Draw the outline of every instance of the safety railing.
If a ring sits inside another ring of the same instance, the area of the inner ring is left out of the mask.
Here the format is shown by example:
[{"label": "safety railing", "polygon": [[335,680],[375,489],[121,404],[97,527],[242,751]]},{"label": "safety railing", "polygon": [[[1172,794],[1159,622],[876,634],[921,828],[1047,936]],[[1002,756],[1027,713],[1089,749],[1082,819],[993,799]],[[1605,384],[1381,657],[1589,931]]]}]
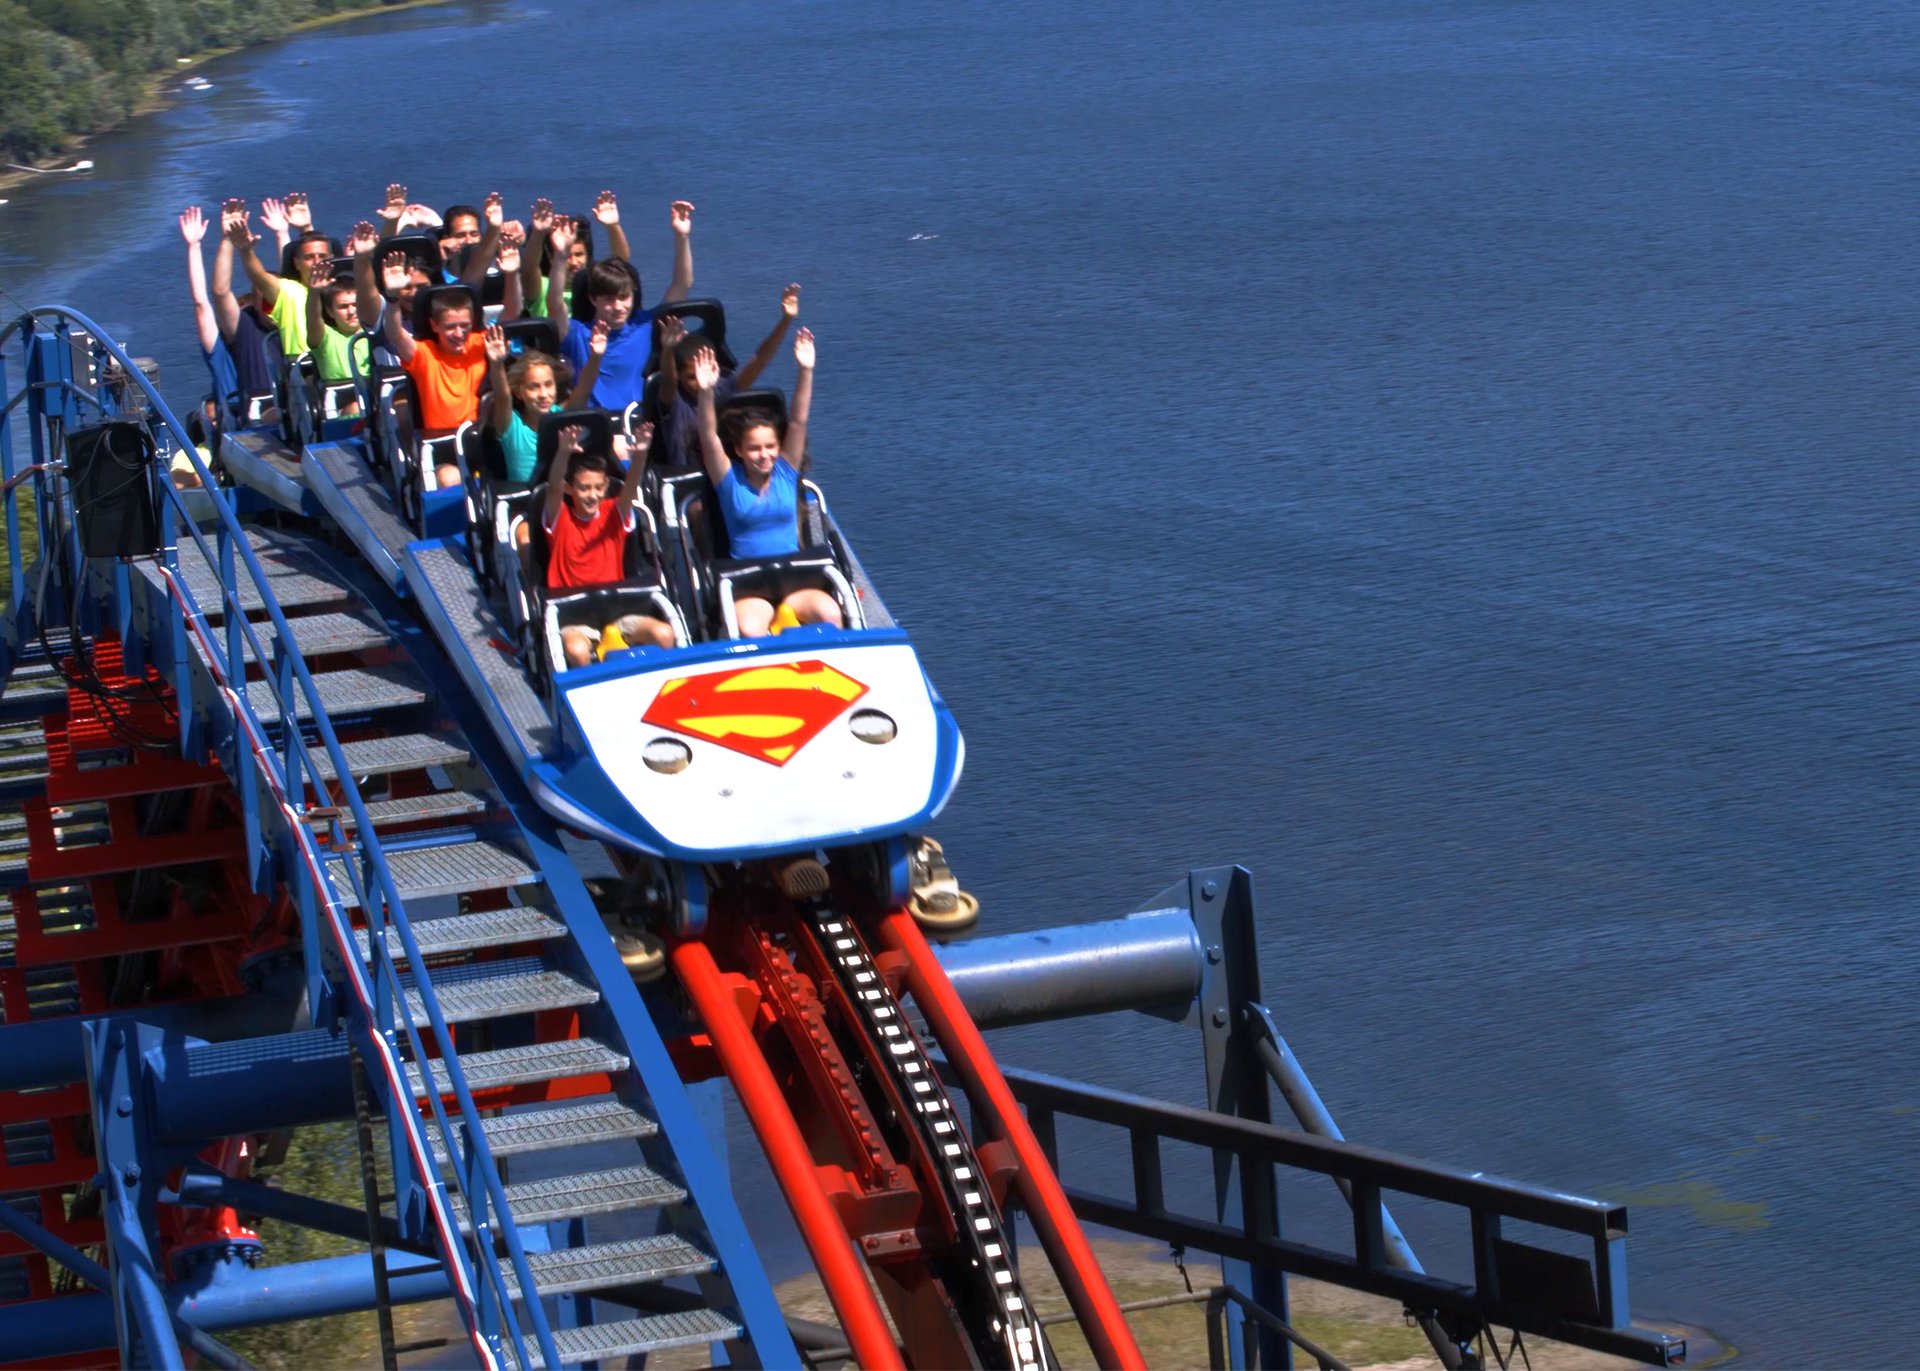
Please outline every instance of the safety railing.
[{"label": "safety railing", "polygon": [[[504,1341],[515,1364],[528,1365],[526,1343],[501,1264],[492,1258],[496,1238],[505,1244],[543,1365],[558,1366],[560,1359],[453,1039],[367,810],[318,691],[243,527],[182,425],[134,362],[85,315],[63,306],[33,309],[0,332],[0,358],[15,332],[27,338],[27,406],[36,462],[44,462],[44,394],[53,389],[109,418],[115,412],[111,398],[79,388],[65,374],[50,381],[39,375],[33,341],[40,320],[64,343],[81,330],[96,358],[114,360],[189,461],[215,512],[212,538],[196,524],[171,481],[158,481],[166,517],[161,572],[177,610],[173,667],[176,698],[191,699],[186,638],[196,643],[236,729],[232,777],[239,790],[251,861],[263,854],[258,785],[264,782],[281,814],[305,881],[288,881],[297,888],[310,991],[324,996],[319,924],[323,920],[344,968],[371,1062],[379,1063],[394,1162],[397,1213],[423,1207],[447,1259],[454,1292],[482,1361],[497,1366]],[[473,1243],[464,1244],[396,1045],[396,1032],[406,1040],[467,1207]],[[409,1009],[387,933],[396,933],[412,971],[411,982],[446,1070],[466,1137],[464,1147],[432,1082],[425,1044]],[[217,633],[180,572],[178,540],[184,533],[220,577],[222,628]],[[277,747],[247,697],[247,649],[273,691],[282,726]],[[304,702],[353,825],[327,797],[325,778],[298,724]],[[271,645],[247,615],[236,574],[243,570],[260,599]],[[358,955],[347,910],[356,902],[366,917],[371,977]],[[346,874],[352,901],[344,903],[329,874],[330,862]],[[9,541],[16,596],[21,578],[17,538]],[[0,476],[12,476],[10,442],[0,450]],[[42,509],[58,487],[41,474]],[[326,849],[317,842],[315,819],[325,819]],[[10,534],[18,517],[9,490],[7,512]],[[310,791],[323,802],[303,813]],[[182,711],[183,742],[191,727]]]},{"label": "safety railing", "polygon": [[[1072,1082],[1045,1074],[1008,1069],[1002,1072],[1056,1170],[1080,1157],[1112,1155],[1112,1148],[1059,1148],[1058,1121],[1063,1116],[1125,1133],[1132,1174],[1132,1194],[1116,1195],[1074,1187],[1063,1169],[1060,1177],[1075,1213],[1086,1220],[1180,1245],[1397,1299],[1412,1311],[1436,1313],[1451,1329],[1469,1335],[1493,1324],[1663,1366],[1685,1360],[1685,1340],[1632,1324],[1626,1286],[1626,1212],[1619,1206],[1478,1173],[1469,1173],[1334,1139],[1293,1132],[1272,1124]],[[1457,1281],[1396,1264],[1389,1253],[1385,1193],[1415,1196],[1466,1211],[1473,1264],[1472,1281]],[[1285,1238],[1271,1225],[1277,1167],[1338,1179],[1351,1192],[1352,1251],[1344,1253]],[[1170,1202],[1163,1177],[1162,1149],[1168,1142],[1192,1145],[1239,1160],[1245,1200],[1239,1224],[1179,1212]],[[1591,1260],[1507,1238],[1502,1231],[1506,1221],[1558,1230],[1590,1245]]]}]

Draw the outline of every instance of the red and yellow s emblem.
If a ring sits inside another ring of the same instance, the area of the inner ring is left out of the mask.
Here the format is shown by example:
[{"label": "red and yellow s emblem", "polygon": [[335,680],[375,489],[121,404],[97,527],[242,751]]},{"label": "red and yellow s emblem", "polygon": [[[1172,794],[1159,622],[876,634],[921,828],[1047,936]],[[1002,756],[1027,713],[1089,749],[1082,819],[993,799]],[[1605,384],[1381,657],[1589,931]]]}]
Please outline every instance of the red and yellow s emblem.
[{"label": "red and yellow s emblem", "polygon": [[869,689],[821,660],[808,660],[775,665],[753,666],[667,680],[641,721],[706,741],[773,764],[783,765]]}]

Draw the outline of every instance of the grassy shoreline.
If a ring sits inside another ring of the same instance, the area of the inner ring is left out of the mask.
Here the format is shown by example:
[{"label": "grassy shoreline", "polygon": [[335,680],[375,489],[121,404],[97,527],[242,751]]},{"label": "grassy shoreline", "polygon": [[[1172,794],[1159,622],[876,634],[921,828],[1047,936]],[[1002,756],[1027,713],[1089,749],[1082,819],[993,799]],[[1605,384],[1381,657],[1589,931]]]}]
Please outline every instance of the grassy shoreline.
[{"label": "grassy shoreline", "polygon": [[125,118],[106,128],[68,137],[59,153],[41,159],[29,159],[21,165],[35,165],[39,170],[22,171],[0,168],[0,193],[39,181],[73,159],[94,140],[123,128],[132,120],[165,110],[176,96],[179,78],[208,62],[258,46],[376,14],[399,13],[443,4],[446,0],[403,0],[395,4],[372,3],[362,7],[294,22],[285,32],[252,44],[211,48],[177,60],[168,68],[150,74]]}]

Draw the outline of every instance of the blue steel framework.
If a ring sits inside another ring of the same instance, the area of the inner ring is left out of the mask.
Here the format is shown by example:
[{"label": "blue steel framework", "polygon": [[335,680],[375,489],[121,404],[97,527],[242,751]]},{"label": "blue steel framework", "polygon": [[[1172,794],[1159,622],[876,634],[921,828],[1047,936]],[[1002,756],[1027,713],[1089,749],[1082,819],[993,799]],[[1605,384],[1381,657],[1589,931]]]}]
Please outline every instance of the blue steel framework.
[{"label": "blue steel framework", "polygon": [[[256,889],[284,879],[299,907],[309,1003],[315,1023],[344,1022],[360,1049],[387,1126],[401,1230],[438,1250],[476,1354],[485,1365],[562,1365],[543,1300],[526,1300],[524,1327],[513,1294],[538,1288],[454,1040],[371,819],[292,632],[230,502],[215,497],[212,538],[196,525],[170,482],[155,478],[163,503],[166,582],[175,608],[167,662],[178,701],[182,754],[216,756],[238,792]],[[108,1196],[111,1268],[122,1359],[129,1364],[178,1365],[180,1358],[148,1240],[162,1175],[187,1157],[156,1155],[155,1139],[141,1125],[152,1083],[137,1032],[122,1025],[107,1028],[93,1047],[94,1122]],[[48,462],[50,425],[69,430],[119,408],[105,381],[76,371],[76,361],[113,362],[190,460],[204,488],[217,486],[182,426],[131,358],[78,311],[54,308],[33,311],[0,333],[0,355],[16,331],[25,338],[26,383],[0,410],[9,416],[23,398],[35,464]],[[732,1303],[745,1337],[732,1345],[735,1361],[781,1360],[792,1352],[783,1322],[718,1171],[695,1157],[686,1177],[730,1269]],[[662,1127],[690,1142],[703,1136],[649,1019],[629,1013],[620,1026],[628,1043],[669,1078],[649,1080]],[[460,1221],[406,1079],[406,1063],[434,1058],[444,1063],[460,1126],[457,1131],[437,1091],[425,1092],[472,1235],[463,1242]],[[0,655],[0,680],[10,671],[23,635],[63,600],[29,600],[18,535],[17,490],[6,495],[12,611]],[[80,601],[134,646],[134,600],[127,566],[116,562]],[[215,629],[183,579],[177,547],[184,536],[219,573],[221,628]],[[285,725],[276,744],[244,686],[248,659],[264,665],[278,720],[310,716],[320,747]],[[62,584],[84,584],[88,570],[69,519],[57,550]],[[354,949],[353,906],[366,914],[369,968]],[[15,475],[11,434],[0,426],[0,479]],[[256,594],[268,621],[256,625],[244,610],[242,590]],[[419,1004],[437,1052],[429,1054],[407,998]],[[211,693],[191,669],[190,637],[211,678]],[[113,1081],[114,1108],[101,1108],[103,1072]],[[507,1262],[476,1259],[500,1241]],[[343,872],[351,889],[343,894],[326,873]],[[85,637],[101,622],[65,626]],[[407,966],[395,954],[388,931],[397,935]]]},{"label": "blue steel framework", "polygon": [[[1234,1300],[1254,1310],[1214,1352],[1226,1365],[1286,1365],[1289,1351],[1273,1324],[1285,1312],[1283,1272],[1299,1272],[1399,1299],[1430,1323],[1447,1364],[1492,1322],[1666,1365],[1684,1359],[1684,1342],[1632,1326],[1626,1296],[1624,1211],[1618,1207],[1416,1162],[1342,1141],[1261,1003],[1250,876],[1238,867],[1197,871],[1128,920],[953,946],[942,957],[981,1027],[1131,1007],[1200,1025],[1211,1109],[1190,1109],[1027,1073],[1005,1073],[1056,1165],[1056,1119],[1066,1115],[1123,1131],[1134,1166],[1132,1197],[1068,1190],[1083,1218],[1220,1255]],[[365,1215],[190,1166],[172,1190],[165,1183],[204,1137],[337,1118],[349,1109],[345,1042],[325,1029],[266,1037],[253,1006],[230,1003],[8,1027],[0,1091],[89,1081],[109,1219],[109,1269],[2,1203],[0,1222],[103,1292],[61,1302],[64,1321],[116,1325],[127,1364],[180,1365],[184,1346],[216,1366],[241,1364],[207,1330],[371,1306],[375,1281],[365,1256],[279,1269],[267,1280],[234,1270],[210,1285],[165,1284],[151,1247],[157,1205],[231,1203],[349,1236],[365,1236]],[[382,934],[391,926],[413,967],[425,966],[363,802],[349,778],[342,796],[354,822],[331,816],[331,850],[355,853],[348,874],[373,930],[371,969],[360,967],[341,902],[330,893],[313,827],[294,806],[323,775],[297,728],[273,742],[229,668],[251,649],[282,704],[307,698],[333,775],[350,776],[313,684],[229,501],[215,500],[211,547],[174,496],[166,503],[169,537],[196,539],[222,573],[221,629],[192,599],[169,552],[175,685],[185,703],[208,689],[185,669],[192,635],[213,672],[214,728],[183,703],[180,743],[189,757],[211,749],[242,792],[256,877],[281,876],[298,889],[309,1001],[317,1023],[344,1022],[365,1055],[388,1121],[399,1203],[386,1228],[393,1299],[456,1298],[484,1362],[513,1362],[525,1333],[547,1366],[559,1361],[540,1301],[522,1329],[501,1269],[454,1236],[451,1207],[422,1122],[400,1087],[400,1040],[421,1060],[426,1044],[399,1005],[402,969]],[[50,309],[0,332],[0,397],[8,394],[4,343],[16,330],[26,339],[27,381],[0,414],[25,402],[34,462],[48,461],[47,418],[71,425],[108,406],[76,373],[70,328],[86,331],[94,360],[116,360],[181,445],[186,436],[128,358],[81,315]],[[413,979],[450,1075],[455,1115],[429,1094],[434,1123],[459,1161],[452,1174],[482,1237],[496,1224],[520,1289],[533,1283],[448,1025],[424,974]],[[1471,1226],[1472,1280],[1450,1280],[1424,1273],[1382,1204],[1384,1190],[1423,1196],[1463,1208]],[[1355,1213],[1351,1253],[1332,1253],[1281,1237],[1274,1179],[1277,1166],[1334,1178]],[[1159,1158],[1167,1140],[1208,1147],[1216,1160],[1212,1217],[1168,1211]],[[15,491],[3,500],[13,589],[0,658],[3,682],[42,604],[29,597]],[[735,1269],[735,1292],[752,1349],[792,1360],[792,1346],[758,1270]],[[95,574],[76,634],[109,627],[137,643],[125,565]],[[1548,1225],[1592,1242],[1592,1262],[1505,1239],[1503,1220]],[[691,1160],[723,1227],[738,1228],[712,1158]],[[625,1025],[645,1047],[650,1083],[672,1067],[652,1023]],[[33,1311],[0,1309],[0,1348],[25,1346]],[[1269,1076],[1312,1134],[1306,1137],[1271,1124]],[[68,578],[88,575],[71,536],[49,555]],[[242,573],[264,600],[266,624],[238,612]],[[17,471],[9,426],[0,425],[0,478]],[[616,1016],[645,1018],[645,1006],[630,996]],[[655,1106],[691,1112],[671,1089]],[[680,1116],[674,1132],[694,1139],[698,1122]],[[595,971],[617,970],[603,947]],[[238,1055],[213,1040],[246,1039]]]}]

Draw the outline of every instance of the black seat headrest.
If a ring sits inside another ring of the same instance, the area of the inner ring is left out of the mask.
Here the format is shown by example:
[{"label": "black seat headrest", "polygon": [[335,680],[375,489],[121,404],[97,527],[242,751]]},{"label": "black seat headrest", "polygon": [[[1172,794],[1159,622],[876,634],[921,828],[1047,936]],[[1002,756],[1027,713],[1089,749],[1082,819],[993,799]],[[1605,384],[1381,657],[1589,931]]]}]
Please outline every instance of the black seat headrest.
[{"label": "black seat headrest", "polygon": [[[537,436],[536,471],[543,474],[552,462],[560,431],[570,427],[581,428],[581,451],[597,452],[613,464],[613,417],[608,411],[592,409],[552,412],[542,418]],[[617,467],[613,475],[618,476]]]},{"label": "black seat headrest", "polygon": [[[504,303],[507,279],[497,266],[491,267],[478,288],[482,304],[488,306],[498,306]],[[478,248],[479,244],[466,244],[459,249],[448,264],[448,268],[455,276],[464,276]]]},{"label": "black seat headrest", "polygon": [[558,331],[551,320],[543,317],[524,317],[505,323],[501,326],[506,336],[511,352],[516,356],[530,350],[543,353],[550,357],[559,357],[561,342]]},{"label": "black seat headrest", "polygon": [[658,321],[670,317],[682,320],[689,334],[698,336],[713,348],[724,375],[737,370],[738,364],[726,341],[725,313],[720,301],[712,298],[699,298],[659,305],[652,311],[655,323],[651,353],[646,370],[652,372],[658,369],[660,357]]},{"label": "black seat headrest", "polygon": [[785,393],[775,389],[757,389],[737,392],[720,403],[717,408],[716,423],[724,449],[731,454],[735,450],[745,418],[755,411],[772,414],[778,436],[784,441],[788,423],[787,404]]},{"label": "black seat headrest", "polygon": [[437,240],[428,233],[405,233],[382,240],[372,254],[377,281],[384,258],[395,252],[400,252],[407,258],[409,267],[417,269],[427,276],[430,283],[439,283],[444,279],[443,260]]}]

